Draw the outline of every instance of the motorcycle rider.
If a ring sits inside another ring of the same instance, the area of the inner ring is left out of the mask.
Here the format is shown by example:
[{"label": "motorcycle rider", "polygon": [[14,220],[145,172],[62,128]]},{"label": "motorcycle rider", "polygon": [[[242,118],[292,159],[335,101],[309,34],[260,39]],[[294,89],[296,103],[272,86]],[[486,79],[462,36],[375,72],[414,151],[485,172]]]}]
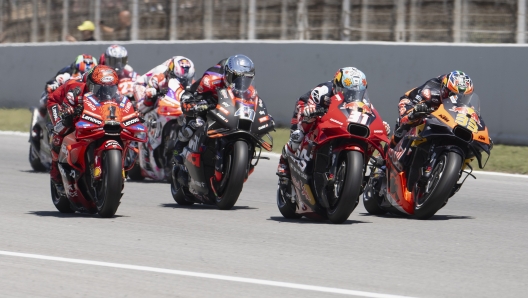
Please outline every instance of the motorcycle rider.
[{"label": "motorcycle rider", "polygon": [[70,80],[51,93],[48,102],[48,110],[54,129],[51,145],[52,149],[52,161],[50,173],[51,180],[59,187],[62,187],[62,180],[58,168],[58,157],[63,139],[71,130],[74,124],[74,118],[79,108],[83,109],[82,100],[84,94],[90,92],[95,95],[98,99],[110,99],[119,96],[117,92],[118,77],[116,72],[112,68],[102,65],[97,65],[78,80]]},{"label": "motorcycle rider", "polygon": [[129,78],[135,81],[138,77],[138,75],[128,63],[128,53],[125,47],[118,45],[112,45],[107,48],[105,52],[100,55],[99,62],[100,65],[106,65],[114,69],[117,73],[120,80],[124,78]]},{"label": "motorcycle rider", "polygon": [[401,97],[398,105],[399,115],[394,133],[391,139],[390,147],[394,148],[404,135],[409,128],[419,124],[421,119],[436,109],[441,104],[442,100],[451,96],[466,95],[472,94],[474,89],[472,80],[467,74],[461,71],[456,70],[449,73],[433,78],[427,81],[422,85],[408,91]]},{"label": "motorcycle rider", "polygon": [[244,94],[243,97],[251,100],[257,97],[257,90],[251,85],[255,74],[255,69],[253,61],[245,55],[237,54],[221,60],[215,66],[208,68],[199,81],[197,81],[191,86],[190,91],[196,95],[187,94],[181,98],[182,110],[185,116],[184,123],[180,129],[174,151],[174,156],[176,161],[179,165],[183,165],[183,158],[181,155],[183,148],[187,145],[197,128],[202,127],[205,123],[204,119],[207,111],[216,107],[218,99],[216,90],[228,87],[232,88],[233,92]]},{"label": "motorcycle rider", "polygon": [[97,60],[93,56],[86,54],[82,54],[77,56],[74,62],[58,71],[56,75],[51,79],[46,82],[45,90],[42,95],[40,101],[39,111],[42,116],[45,117],[47,109],[47,104],[48,96],[55,90],[72,78],[78,79],[85,73],[91,70],[95,66],[97,65]]},{"label": "motorcycle rider", "polygon": [[[362,91],[367,89],[367,83],[365,74],[360,70],[354,67],[345,67],[337,70],[332,80],[320,84],[300,97],[297,101],[293,116],[291,123],[292,124],[290,138],[283,148],[276,174],[281,178],[281,183],[287,184],[290,176],[289,168],[287,160],[288,155],[294,156],[306,133],[312,129],[317,116],[325,115],[331,102],[332,97],[345,89]],[[390,128],[384,120],[386,134],[390,134]]]},{"label": "motorcycle rider", "polygon": [[139,111],[144,114],[151,110],[153,108],[157,98],[156,96],[163,88],[167,88],[170,80],[173,79],[177,79],[180,85],[178,89],[175,91],[176,99],[181,101],[181,97],[194,81],[195,70],[193,62],[188,58],[181,56],[174,56],[163,63],[155,67],[137,79],[134,86],[134,96],[137,102],[142,103],[139,107]]}]

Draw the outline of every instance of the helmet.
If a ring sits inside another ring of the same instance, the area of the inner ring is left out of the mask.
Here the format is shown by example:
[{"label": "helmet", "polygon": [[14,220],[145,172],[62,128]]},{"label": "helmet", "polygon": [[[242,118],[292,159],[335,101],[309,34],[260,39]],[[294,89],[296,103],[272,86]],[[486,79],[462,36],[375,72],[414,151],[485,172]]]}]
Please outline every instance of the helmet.
[{"label": "helmet", "polygon": [[83,74],[86,72],[90,71],[93,67],[97,65],[97,61],[93,56],[85,54],[81,54],[83,55],[78,55],[75,61],[72,66],[74,70],[74,74]]},{"label": "helmet", "polygon": [[105,65],[98,65],[91,70],[86,77],[86,84],[88,91],[93,93],[97,99],[101,101],[110,100],[117,96],[117,91],[118,77],[116,72],[111,68]]},{"label": "helmet", "polygon": [[334,93],[344,92],[344,90],[363,91],[367,89],[367,82],[366,77],[364,73],[358,69],[354,67],[346,67],[344,68],[340,68],[336,73],[332,82],[333,84]]},{"label": "helmet", "polygon": [[185,57],[181,56],[175,56],[169,62],[167,71],[170,78],[176,78],[183,86],[187,86],[191,85],[194,78],[195,70],[193,62],[189,59]]},{"label": "helmet", "polygon": [[232,88],[236,91],[245,91],[251,86],[255,73],[255,69],[254,64],[250,58],[244,55],[237,54],[228,58],[224,66],[224,82],[227,86]]},{"label": "helmet", "polygon": [[127,64],[128,60],[128,54],[126,48],[122,46],[118,45],[112,45],[108,47],[103,55],[101,55],[100,62],[101,65],[106,65],[114,69],[119,74],[123,72],[124,68]]},{"label": "helmet", "polygon": [[449,74],[443,77],[442,82],[442,92],[445,98],[451,95],[468,95],[472,94],[474,89],[472,80],[468,75],[461,71],[454,71]]}]

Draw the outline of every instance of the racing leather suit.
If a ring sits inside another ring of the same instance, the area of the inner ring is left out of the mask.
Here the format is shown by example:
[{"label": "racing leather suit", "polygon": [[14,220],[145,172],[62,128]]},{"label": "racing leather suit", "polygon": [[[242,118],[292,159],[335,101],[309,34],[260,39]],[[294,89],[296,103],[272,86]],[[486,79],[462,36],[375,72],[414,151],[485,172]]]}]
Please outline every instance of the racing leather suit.
[{"label": "racing leather suit", "polygon": [[[58,157],[64,136],[68,133],[74,124],[72,111],[74,111],[77,107],[82,106],[82,98],[87,86],[84,82],[77,80],[70,80],[50,94],[47,107],[54,129],[51,145],[52,150],[51,152],[52,162],[50,172],[51,179],[57,184],[62,184],[62,180],[58,168]],[[65,113],[61,115],[64,111]]]},{"label": "racing leather suit", "polygon": [[70,65],[65,67],[58,71],[54,77],[47,81],[45,87],[44,91],[41,96],[39,103],[39,111],[42,117],[46,117],[47,107],[47,103],[49,95],[67,81],[73,78],[77,79],[80,75],[74,75],[76,70],[73,65]]},{"label": "racing leather suit", "polygon": [[424,104],[433,105],[439,105],[443,96],[441,93],[442,86],[442,79],[447,75],[443,75],[430,79],[420,86],[407,91],[399,100],[398,108],[399,114],[394,133],[391,139],[391,146],[395,146],[409,128],[419,123],[422,116],[426,114],[427,110]]}]

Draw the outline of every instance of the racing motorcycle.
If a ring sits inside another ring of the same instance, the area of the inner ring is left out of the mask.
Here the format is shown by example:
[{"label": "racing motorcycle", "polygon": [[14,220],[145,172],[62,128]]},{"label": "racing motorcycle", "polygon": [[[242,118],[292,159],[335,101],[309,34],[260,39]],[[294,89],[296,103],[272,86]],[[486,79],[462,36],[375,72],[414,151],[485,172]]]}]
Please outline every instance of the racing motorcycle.
[{"label": "racing motorcycle", "polygon": [[452,96],[442,100],[438,108],[430,107],[431,113],[417,126],[410,128],[402,128],[402,131],[408,130],[394,148],[390,148],[385,156],[385,165],[373,165],[368,183],[363,196],[364,206],[370,214],[383,214],[388,212],[413,217],[417,219],[428,219],[446,204],[449,198],[456,194],[469,175],[475,178],[472,174],[471,160],[477,159],[479,168],[483,169],[490,155],[493,144],[488,134],[488,130],[480,115],[480,101],[478,95],[474,93],[466,96]]},{"label": "racing motorcycle", "polygon": [[126,97],[102,101],[97,99],[94,94],[88,93],[83,96],[83,105],[75,111],[76,119],[75,130],[65,136],[60,150],[58,167],[61,174],[64,187],[58,187],[51,181],[51,194],[54,205],[60,212],[71,213],[76,211],[90,213],[97,213],[102,217],[112,217],[116,212],[120,202],[124,185],[124,158],[130,149],[129,145],[131,141],[146,142],[146,128],[141,124],[137,114],[134,110],[131,103]]},{"label": "racing motorcycle", "polygon": [[182,113],[180,103],[174,91],[178,89],[179,83],[176,79],[170,79],[167,89],[163,90],[159,93],[156,108],[148,112],[144,116],[145,122],[148,132],[148,142],[139,145],[139,155],[138,162],[128,173],[128,177],[132,180],[142,180],[146,177],[154,180],[161,181],[165,180],[169,181],[172,179],[171,175],[173,150],[176,143],[178,130]]},{"label": "racing motorcycle", "polygon": [[[33,170],[39,172],[45,172],[49,171],[51,164],[51,152],[50,139],[51,121],[45,109],[40,109],[35,107],[30,109],[32,113],[30,127],[30,132],[29,141],[30,145],[29,150],[29,161]],[[43,92],[40,102],[43,103],[47,100],[47,93]],[[45,106],[45,104],[41,104],[41,106]]]},{"label": "racing motorcycle", "polygon": [[277,192],[277,204],[280,212],[286,218],[299,218],[303,216],[314,219],[327,219],[336,224],[345,222],[359,202],[359,196],[367,180],[365,175],[370,157],[374,154],[375,150],[382,152],[382,142],[388,142],[382,119],[369,100],[367,91],[346,90],[333,96],[327,112],[317,117],[312,129],[306,134],[294,156],[288,156],[291,179],[279,179],[279,186]]},{"label": "racing motorcycle", "polygon": [[207,112],[206,123],[198,129],[182,152],[184,166],[174,178],[170,188],[174,200],[181,205],[190,205],[197,203],[215,205],[222,210],[230,209],[235,205],[242,190],[243,184],[252,172],[260,159],[269,159],[260,156],[263,147],[267,152],[272,150],[273,140],[269,133],[274,127],[274,120],[268,113],[263,101],[259,98],[246,98],[229,88],[217,89],[218,101],[216,108]]}]

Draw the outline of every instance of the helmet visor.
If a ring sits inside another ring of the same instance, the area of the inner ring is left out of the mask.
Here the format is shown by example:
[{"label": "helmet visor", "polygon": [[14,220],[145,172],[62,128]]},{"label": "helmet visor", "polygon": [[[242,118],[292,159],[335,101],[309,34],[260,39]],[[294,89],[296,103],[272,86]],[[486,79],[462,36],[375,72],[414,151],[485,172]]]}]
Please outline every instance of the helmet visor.
[{"label": "helmet visor", "polygon": [[253,80],[253,76],[245,75],[237,75],[233,73],[228,73],[228,76],[227,81],[235,91],[246,91],[252,84]]},{"label": "helmet visor", "polygon": [[128,57],[106,57],[105,62],[106,65],[114,69],[118,72],[124,68],[127,64]]},{"label": "helmet visor", "polygon": [[93,87],[91,91],[94,95],[99,101],[106,101],[111,100],[117,97],[117,93],[118,87],[117,85],[106,86],[102,85],[93,85]]},{"label": "helmet visor", "polygon": [[345,102],[356,102],[361,101],[359,102],[369,103],[369,101],[368,94],[366,89],[362,90],[348,89],[343,88],[342,91],[343,97]]}]

